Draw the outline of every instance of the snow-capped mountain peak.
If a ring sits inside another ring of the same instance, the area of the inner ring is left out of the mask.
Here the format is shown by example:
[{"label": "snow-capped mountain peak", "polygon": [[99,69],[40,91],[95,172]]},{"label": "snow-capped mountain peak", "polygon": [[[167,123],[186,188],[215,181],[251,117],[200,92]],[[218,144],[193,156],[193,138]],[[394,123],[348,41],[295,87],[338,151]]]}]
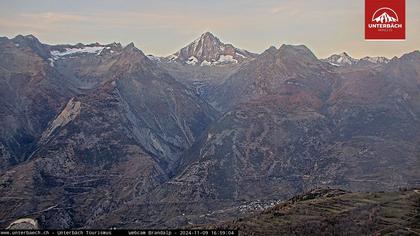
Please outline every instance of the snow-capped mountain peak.
[{"label": "snow-capped mountain peak", "polygon": [[356,63],[357,63],[358,60],[353,58],[346,53],[347,52],[343,52],[339,54],[334,54],[329,57],[325,59],[322,60],[333,65],[338,66],[352,65]]},{"label": "snow-capped mountain peak", "polygon": [[355,59],[345,52],[344,52],[340,54],[334,54],[327,58],[323,59],[322,60],[322,61],[327,62],[335,66],[349,66],[358,64],[362,63],[381,64],[385,64],[389,62],[389,59],[385,57],[371,57],[367,56],[360,59]]},{"label": "snow-capped mountain peak", "polygon": [[170,61],[174,61],[179,62],[184,64],[206,66],[220,65],[241,63],[242,62],[254,58],[256,55],[245,50],[239,49],[230,44],[226,44],[222,42],[215,36],[209,32],[205,32],[198,38],[177,52],[165,58]]},{"label": "snow-capped mountain peak", "polygon": [[362,58],[361,57],[360,61],[364,61],[376,64],[385,64],[389,62],[391,60],[385,57],[371,57],[367,56]]}]

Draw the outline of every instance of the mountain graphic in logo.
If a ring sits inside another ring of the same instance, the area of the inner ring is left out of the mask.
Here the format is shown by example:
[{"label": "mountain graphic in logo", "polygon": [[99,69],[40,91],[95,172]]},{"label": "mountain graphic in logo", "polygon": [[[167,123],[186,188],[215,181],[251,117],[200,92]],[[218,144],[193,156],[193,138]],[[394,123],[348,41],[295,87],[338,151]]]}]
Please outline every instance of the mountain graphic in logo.
[{"label": "mountain graphic in logo", "polygon": [[397,22],[397,19],[391,16],[389,16],[385,11],[383,14],[373,19],[375,20],[372,20],[378,23],[380,23],[378,22],[382,23]]},{"label": "mountain graphic in logo", "polygon": [[389,8],[380,8],[373,14],[372,21],[378,23],[389,23],[398,22],[398,17],[395,11]]}]

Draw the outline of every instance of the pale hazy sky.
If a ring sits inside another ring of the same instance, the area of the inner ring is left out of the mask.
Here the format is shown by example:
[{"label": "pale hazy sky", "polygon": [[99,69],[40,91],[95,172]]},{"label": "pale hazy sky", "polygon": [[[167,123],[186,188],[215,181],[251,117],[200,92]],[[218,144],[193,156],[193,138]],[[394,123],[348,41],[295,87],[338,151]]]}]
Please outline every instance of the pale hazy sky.
[{"label": "pale hazy sky", "polygon": [[284,43],[289,44],[305,44],[319,57],[325,57],[333,53],[345,51],[356,58],[367,55],[378,56],[399,56],[406,52],[420,49],[420,0],[406,0],[407,8],[407,41],[397,42],[368,42],[363,40],[364,0],[192,0],[0,0],[0,36],[13,37],[18,34],[33,34],[43,42],[52,44],[65,43],[83,43],[98,42],[103,43],[120,42],[125,45],[131,42],[146,53],[160,56],[171,54],[196,38],[205,31],[211,31],[224,42],[258,53],[273,45],[277,47]]}]

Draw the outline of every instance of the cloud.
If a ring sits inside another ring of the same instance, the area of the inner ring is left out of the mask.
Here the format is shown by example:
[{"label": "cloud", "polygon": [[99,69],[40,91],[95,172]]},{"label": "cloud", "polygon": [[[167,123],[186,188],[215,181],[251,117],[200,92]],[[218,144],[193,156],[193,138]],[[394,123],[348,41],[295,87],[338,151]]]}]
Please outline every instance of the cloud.
[{"label": "cloud", "polygon": [[50,24],[54,24],[66,22],[80,22],[89,20],[89,17],[81,15],[75,14],[64,13],[54,12],[44,12],[40,13],[32,13],[20,14],[20,17],[25,21],[31,21],[35,20],[38,21],[42,21],[39,23]]},{"label": "cloud", "polygon": [[27,32],[35,34],[44,34],[50,32],[59,32],[69,29],[63,26],[69,26],[83,22],[89,22],[89,17],[84,16],[75,14],[69,14],[53,12],[43,12],[41,13],[25,13],[10,17],[0,17],[0,28],[4,31],[11,33],[19,34]]},{"label": "cloud", "polygon": [[62,31],[64,27],[68,30],[78,30],[82,31],[88,29],[96,30],[101,29],[107,29],[111,31],[114,29],[120,29],[140,31],[141,30],[168,30],[177,31],[184,34],[190,34],[200,32],[206,29],[211,29],[219,31],[238,30],[253,27],[264,27],[264,22],[269,22],[271,19],[264,14],[257,15],[243,14],[215,14],[212,12],[199,12],[191,10],[179,11],[161,11],[137,12],[106,11],[89,14],[75,14],[60,12],[52,12],[24,13],[13,17],[5,18],[0,18],[0,25],[9,29],[13,29],[16,31],[33,29],[34,32],[42,33]]}]

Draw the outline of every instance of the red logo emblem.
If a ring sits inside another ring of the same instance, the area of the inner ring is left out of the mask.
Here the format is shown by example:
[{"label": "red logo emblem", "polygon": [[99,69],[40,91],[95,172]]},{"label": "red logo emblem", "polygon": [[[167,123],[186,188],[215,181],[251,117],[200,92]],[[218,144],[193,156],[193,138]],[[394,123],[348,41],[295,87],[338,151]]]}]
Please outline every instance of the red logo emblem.
[{"label": "red logo emblem", "polygon": [[406,38],[405,31],[406,33],[405,10],[405,0],[365,0],[365,40],[403,40]]}]

